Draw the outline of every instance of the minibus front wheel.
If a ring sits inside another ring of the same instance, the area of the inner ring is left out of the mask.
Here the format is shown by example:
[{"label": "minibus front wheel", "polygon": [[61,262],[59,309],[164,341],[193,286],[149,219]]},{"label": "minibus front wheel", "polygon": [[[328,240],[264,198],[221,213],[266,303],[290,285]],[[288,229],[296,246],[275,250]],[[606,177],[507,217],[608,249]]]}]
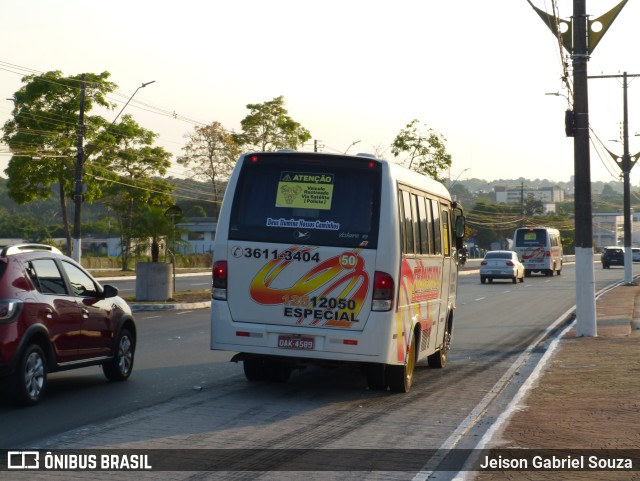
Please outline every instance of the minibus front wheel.
[{"label": "minibus front wheel", "polygon": [[427,359],[429,367],[436,368],[445,368],[447,361],[447,354],[451,344],[451,326],[448,322],[448,327],[444,334],[443,343],[442,347],[437,351],[429,356]]}]

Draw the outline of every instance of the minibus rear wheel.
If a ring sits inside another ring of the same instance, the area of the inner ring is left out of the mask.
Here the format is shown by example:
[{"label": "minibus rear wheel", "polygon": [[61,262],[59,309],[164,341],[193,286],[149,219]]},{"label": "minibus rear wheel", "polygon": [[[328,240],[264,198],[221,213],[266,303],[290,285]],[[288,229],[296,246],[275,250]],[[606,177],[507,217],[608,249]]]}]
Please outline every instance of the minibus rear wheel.
[{"label": "minibus rear wheel", "polygon": [[451,337],[449,328],[445,331],[443,345],[438,351],[431,355],[427,357],[428,365],[433,368],[445,368],[447,361],[447,353],[450,347],[451,341]]},{"label": "minibus rear wheel", "polygon": [[265,363],[263,358],[248,358],[243,360],[243,369],[246,377],[248,381],[256,382],[259,381],[265,381],[267,376],[266,374]]},{"label": "minibus rear wheel", "polygon": [[411,340],[407,360],[404,365],[400,366],[396,365],[389,365],[387,371],[387,379],[390,389],[395,392],[401,392],[405,393],[410,391],[412,384],[416,358],[415,345],[415,334]]},{"label": "minibus rear wheel", "polygon": [[362,371],[366,378],[368,386],[370,390],[384,391],[387,387],[386,378],[386,365],[378,363],[366,363],[361,366],[362,367]]}]

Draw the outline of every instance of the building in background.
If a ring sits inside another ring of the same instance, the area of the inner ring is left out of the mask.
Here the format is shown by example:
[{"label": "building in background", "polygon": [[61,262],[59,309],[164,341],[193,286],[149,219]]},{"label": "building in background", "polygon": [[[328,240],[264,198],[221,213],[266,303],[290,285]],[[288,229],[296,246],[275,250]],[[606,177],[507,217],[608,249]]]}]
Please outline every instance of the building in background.
[{"label": "building in background", "polygon": [[593,223],[593,240],[594,248],[598,250],[603,247],[610,246],[624,246],[624,216],[622,212],[616,212],[614,213],[595,213],[592,215]]},{"label": "building in background", "polygon": [[558,186],[549,187],[545,187],[537,189],[527,189],[522,184],[519,186],[495,186],[494,190],[497,203],[518,204],[523,204],[528,199],[536,200],[541,202],[544,208],[544,213],[547,214],[556,212],[555,204],[565,200],[563,189]]}]

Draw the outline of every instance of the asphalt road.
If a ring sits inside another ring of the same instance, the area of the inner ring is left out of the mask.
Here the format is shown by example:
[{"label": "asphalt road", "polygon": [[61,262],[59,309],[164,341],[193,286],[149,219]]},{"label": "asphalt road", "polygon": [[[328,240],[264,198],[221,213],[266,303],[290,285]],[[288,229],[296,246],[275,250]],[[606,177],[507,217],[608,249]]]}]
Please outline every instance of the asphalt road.
[{"label": "asphalt road", "polygon": [[[175,280],[175,290],[178,292],[182,291],[210,289],[212,280],[211,272],[204,272],[200,274],[177,274]],[[97,278],[101,285],[110,284],[118,288],[120,296],[135,296],[136,281],[135,277],[115,277],[113,278]]]},{"label": "asphalt road", "polygon": [[[198,439],[206,439],[207,447],[359,447],[385,447],[397,442],[404,448],[440,448],[456,437],[458,446],[473,447],[487,422],[508,400],[509,389],[496,388],[505,374],[528,345],[557,318],[575,304],[575,282],[573,265],[566,265],[562,276],[526,278],[524,283],[497,282],[482,285],[477,274],[461,276],[459,283],[459,299],[452,349],[447,367],[440,370],[418,365],[412,391],[406,395],[369,391],[363,378],[357,370],[348,367],[331,370],[313,368],[294,373],[288,384],[250,383],[245,380],[241,366],[227,362],[233,353],[209,351],[209,310],[137,313],[140,337],[133,374],[128,382],[112,384],[106,381],[99,368],[88,368],[51,375],[48,393],[40,406],[26,409],[0,405],[0,448],[55,446],[62,441],[77,437],[99,423],[126,414],[152,419],[154,410],[168,402],[189,408],[206,405],[206,411],[225,415],[207,417],[209,424],[196,427]],[[598,287],[625,278],[623,269],[596,270]],[[173,434],[184,435],[186,427],[181,427]]]}]

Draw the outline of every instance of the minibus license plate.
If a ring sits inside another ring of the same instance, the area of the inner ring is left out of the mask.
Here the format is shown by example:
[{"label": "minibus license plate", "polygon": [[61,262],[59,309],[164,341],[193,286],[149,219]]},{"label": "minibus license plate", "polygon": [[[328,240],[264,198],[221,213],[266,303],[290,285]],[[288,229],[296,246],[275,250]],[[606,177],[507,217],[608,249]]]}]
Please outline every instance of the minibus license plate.
[{"label": "minibus license plate", "polygon": [[311,350],[314,346],[314,338],[303,337],[279,336],[278,341],[278,348],[288,349]]}]

